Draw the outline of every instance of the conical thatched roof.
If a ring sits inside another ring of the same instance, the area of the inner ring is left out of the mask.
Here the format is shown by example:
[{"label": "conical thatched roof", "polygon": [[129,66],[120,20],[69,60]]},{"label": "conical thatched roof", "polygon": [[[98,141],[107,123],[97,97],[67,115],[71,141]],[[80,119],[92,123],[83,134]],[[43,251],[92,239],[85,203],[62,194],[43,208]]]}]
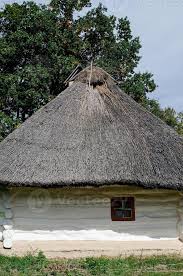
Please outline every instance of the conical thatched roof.
[{"label": "conical thatched roof", "polygon": [[0,184],[36,186],[61,186],[68,185],[78,186],[83,185],[88,186],[95,185],[124,184],[140,185],[146,187],[153,187],[179,189],[183,189],[183,139],[177,135],[174,131],[159,119],[147,111],[119,89],[110,76],[101,69],[94,66],[92,72],[87,68],[74,77],[73,84],[52,101],[42,108],[11,134],[0,144]]}]

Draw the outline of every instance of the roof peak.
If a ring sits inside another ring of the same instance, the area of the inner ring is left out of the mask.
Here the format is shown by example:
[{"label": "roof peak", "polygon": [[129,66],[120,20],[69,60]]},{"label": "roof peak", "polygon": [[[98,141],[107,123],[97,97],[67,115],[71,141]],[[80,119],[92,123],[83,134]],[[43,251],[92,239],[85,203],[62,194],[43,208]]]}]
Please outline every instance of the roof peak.
[{"label": "roof peak", "polygon": [[86,83],[87,84],[95,87],[98,85],[102,85],[108,82],[108,81],[112,82],[116,82],[115,81],[106,71],[99,67],[94,65],[92,65],[87,67],[81,71],[76,75],[70,79],[70,81]]}]

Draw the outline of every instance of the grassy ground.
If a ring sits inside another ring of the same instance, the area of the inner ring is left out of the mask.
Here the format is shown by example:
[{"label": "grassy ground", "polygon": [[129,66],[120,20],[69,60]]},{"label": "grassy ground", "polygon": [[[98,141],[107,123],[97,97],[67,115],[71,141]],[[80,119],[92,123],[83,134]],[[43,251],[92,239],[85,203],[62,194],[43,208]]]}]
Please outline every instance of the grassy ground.
[{"label": "grassy ground", "polygon": [[119,258],[91,258],[67,260],[66,259],[54,260],[50,260],[46,259],[42,253],[40,253],[35,257],[28,255],[22,258],[16,257],[10,257],[0,256],[0,276],[5,276],[9,275],[16,276],[62,276],[90,276],[94,275],[101,276],[126,276],[130,275],[141,276],[164,275],[183,275],[183,259],[179,256],[165,256],[142,258],[137,257]]}]

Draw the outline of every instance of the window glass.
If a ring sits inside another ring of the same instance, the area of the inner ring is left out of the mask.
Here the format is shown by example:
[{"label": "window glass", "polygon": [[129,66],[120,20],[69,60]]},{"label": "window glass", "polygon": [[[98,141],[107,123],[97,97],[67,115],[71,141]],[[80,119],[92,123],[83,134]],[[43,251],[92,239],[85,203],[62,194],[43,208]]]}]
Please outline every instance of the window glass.
[{"label": "window glass", "polygon": [[134,221],[135,219],[135,201],[134,197],[122,197],[120,198],[112,198],[111,201],[111,219],[114,221]]}]

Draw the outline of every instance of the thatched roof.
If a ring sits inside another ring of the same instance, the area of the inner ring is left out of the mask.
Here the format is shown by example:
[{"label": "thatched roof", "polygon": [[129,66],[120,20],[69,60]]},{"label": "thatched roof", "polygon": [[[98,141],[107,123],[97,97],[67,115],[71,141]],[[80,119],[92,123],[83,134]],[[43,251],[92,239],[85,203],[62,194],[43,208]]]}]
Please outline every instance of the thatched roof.
[{"label": "thatched roof", "polygon": [[92,71],[88,67],[73,78],[73,84],[45,106],[38,111],[3,141],[0,145],[0,183],[6,185],[52,187],[69,185],[70,186],[95,186],[117,184],[125,184],[139,185],[149,188],[157,188],[183,189],[183,139],[176,134],[174,130],[146,110],[127,95],[120,90],[110,76],[101,69],[94,67]]}]

